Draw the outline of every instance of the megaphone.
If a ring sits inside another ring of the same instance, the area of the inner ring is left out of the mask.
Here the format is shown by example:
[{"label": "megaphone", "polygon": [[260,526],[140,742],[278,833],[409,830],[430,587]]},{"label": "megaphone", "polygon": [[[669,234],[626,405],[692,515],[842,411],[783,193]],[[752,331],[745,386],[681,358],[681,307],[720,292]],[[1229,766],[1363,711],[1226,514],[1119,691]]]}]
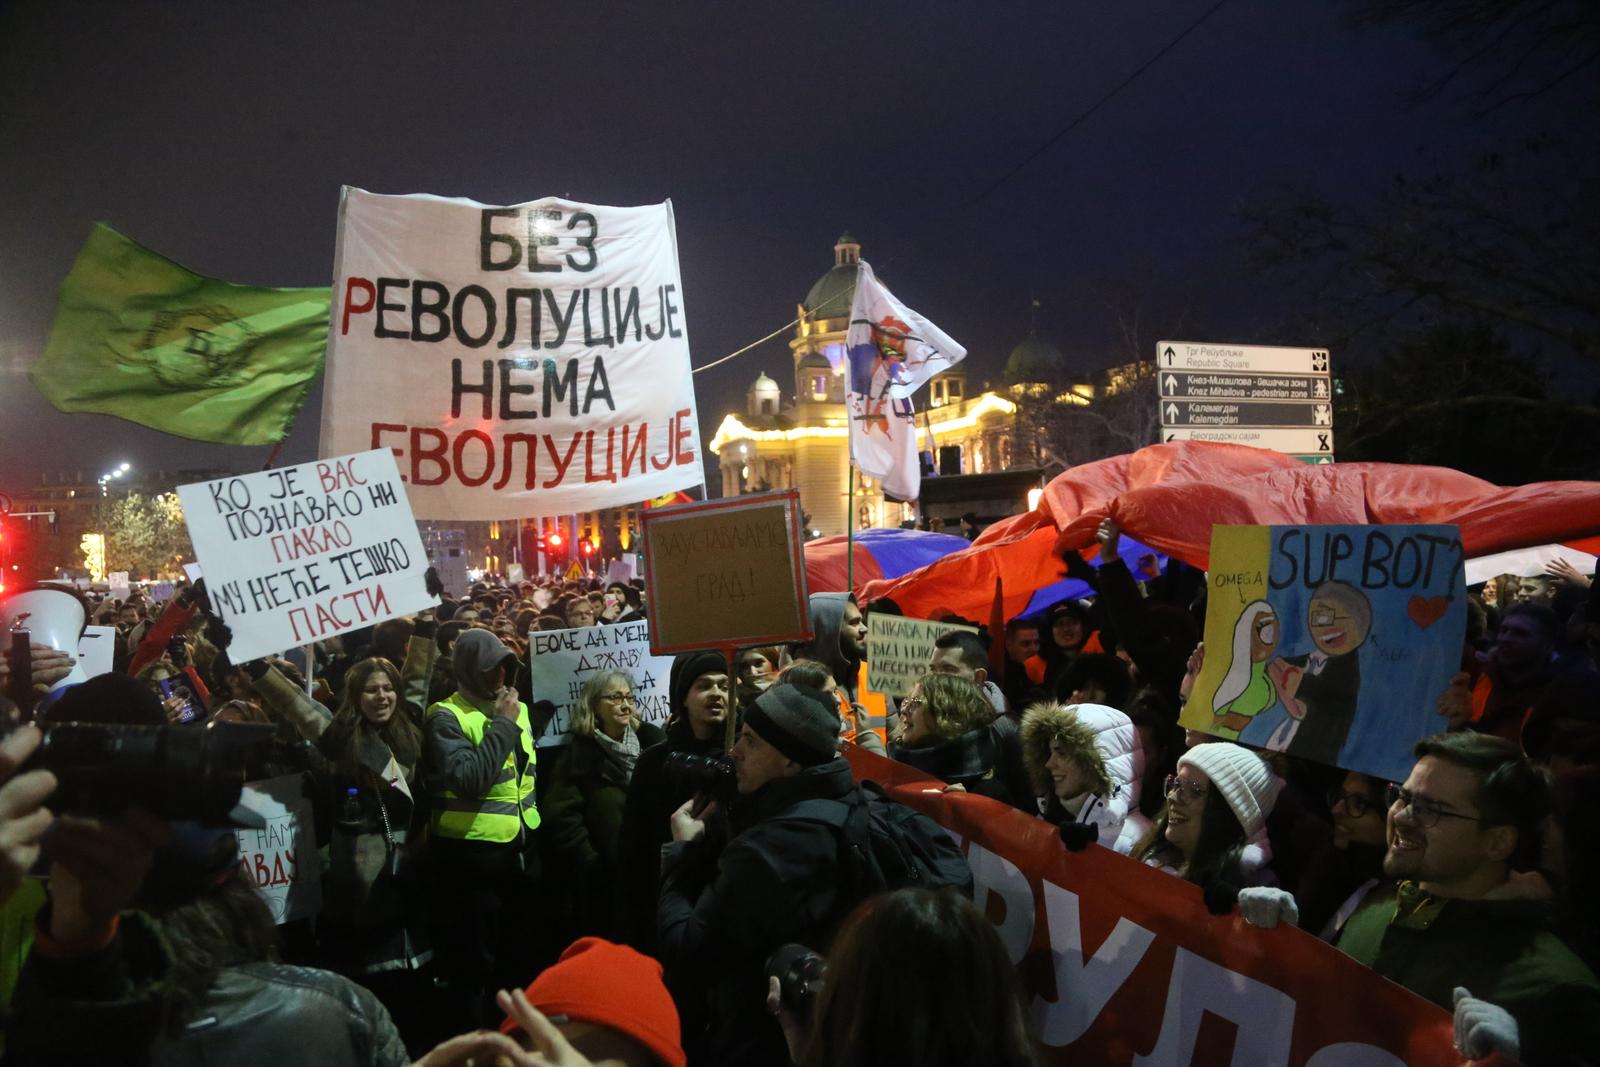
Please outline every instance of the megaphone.
[{"label": "megaphone", "polygon": [[87,676],[77,658],[80,639],[85,629],[86,617],[82,601],[64,590],[43,588],[27,590],[0,598],[0,637],[18,630],[27,630],[30,641],[72,655],[75,661],[70,673],[50,687],[52,692],[84,682]]}]

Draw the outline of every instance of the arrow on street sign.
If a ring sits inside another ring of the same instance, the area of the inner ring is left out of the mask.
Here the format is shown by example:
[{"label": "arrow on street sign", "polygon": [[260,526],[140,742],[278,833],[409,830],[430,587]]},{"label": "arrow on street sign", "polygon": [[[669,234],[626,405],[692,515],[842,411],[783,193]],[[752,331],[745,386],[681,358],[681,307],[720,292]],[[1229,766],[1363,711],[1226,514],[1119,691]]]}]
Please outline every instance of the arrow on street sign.
[{"label": "arrow on street sign", "polygon": [[1225,399],[1177,402],[1168,400],[1162,412],[1163,426],[1267,427],[1332,427],[1332,407],[1327,403],[1280,401],[1260,401]]},{"label": "arrow on street sign", "polygon": [[1162,341],[1158,345],[1159,358],[1163,369],[1254,373],[1329,374],[1329,352],[1324,349],[1298,348],[1201,342]]},{"label": "arrow on street sign", "polygon": [[1312,374],[1297,375],[1251,372],[1187,371],[1167,371],[1160,376],[1160,394],[1162,399],[1193,400],[1224,400],[1331,401],[1331,382],[1329,376]]}]

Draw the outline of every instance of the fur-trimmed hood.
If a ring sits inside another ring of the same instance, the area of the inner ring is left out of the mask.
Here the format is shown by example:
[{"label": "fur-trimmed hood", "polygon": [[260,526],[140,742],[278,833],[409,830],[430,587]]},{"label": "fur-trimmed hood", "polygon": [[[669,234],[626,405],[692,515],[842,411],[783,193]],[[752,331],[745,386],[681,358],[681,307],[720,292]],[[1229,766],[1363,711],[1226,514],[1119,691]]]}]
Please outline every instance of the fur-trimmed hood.
[{"label": "fur-trimmed hood", "polygon": [[[1054,741],[1060,741],[1086,770],[1090,794],[1099,802],[1086,806],[1079,819],[1101,824],[1108,846],[1115,842],[1119,851],[1127,852],[1119,841],[1130,815],[1137,816],[1144,762],[1138,731],[1127,715],[1109,706],[1087,703],[1071,705],[1041,703],[1029,708],[1023,715],[1021,734],[1024,764],[1040,796],[1053,799],[1053,785],[1045,767]],[[1133,819],[1136,826],[1147,825],[1142,816]]]}]

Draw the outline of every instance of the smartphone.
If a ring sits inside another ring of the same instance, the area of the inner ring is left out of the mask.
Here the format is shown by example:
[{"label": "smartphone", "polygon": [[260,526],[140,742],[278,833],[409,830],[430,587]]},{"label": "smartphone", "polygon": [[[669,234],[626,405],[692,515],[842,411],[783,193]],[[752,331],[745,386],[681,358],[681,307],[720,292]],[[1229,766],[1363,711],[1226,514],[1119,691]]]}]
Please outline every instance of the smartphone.
[{"label": "smartphone", "polygon": [[164,705],[169,709],[170,721],[177,723],[191,723],[204,716],[206,712],[204,703],[194,691],[187,677],[181,675],[162,679],[157,682]]}]

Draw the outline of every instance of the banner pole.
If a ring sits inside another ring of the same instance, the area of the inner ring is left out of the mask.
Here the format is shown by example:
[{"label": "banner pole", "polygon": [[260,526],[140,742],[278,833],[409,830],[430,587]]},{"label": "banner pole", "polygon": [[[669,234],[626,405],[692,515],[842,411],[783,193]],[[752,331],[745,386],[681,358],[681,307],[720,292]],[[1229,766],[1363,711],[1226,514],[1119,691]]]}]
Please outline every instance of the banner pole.
[{"label": "banner pole", "polygon": [[854,520],[854,497],[857,472],[853,462],[848,461],[847,526],[847,594],[853,594],[853,542]]}]

